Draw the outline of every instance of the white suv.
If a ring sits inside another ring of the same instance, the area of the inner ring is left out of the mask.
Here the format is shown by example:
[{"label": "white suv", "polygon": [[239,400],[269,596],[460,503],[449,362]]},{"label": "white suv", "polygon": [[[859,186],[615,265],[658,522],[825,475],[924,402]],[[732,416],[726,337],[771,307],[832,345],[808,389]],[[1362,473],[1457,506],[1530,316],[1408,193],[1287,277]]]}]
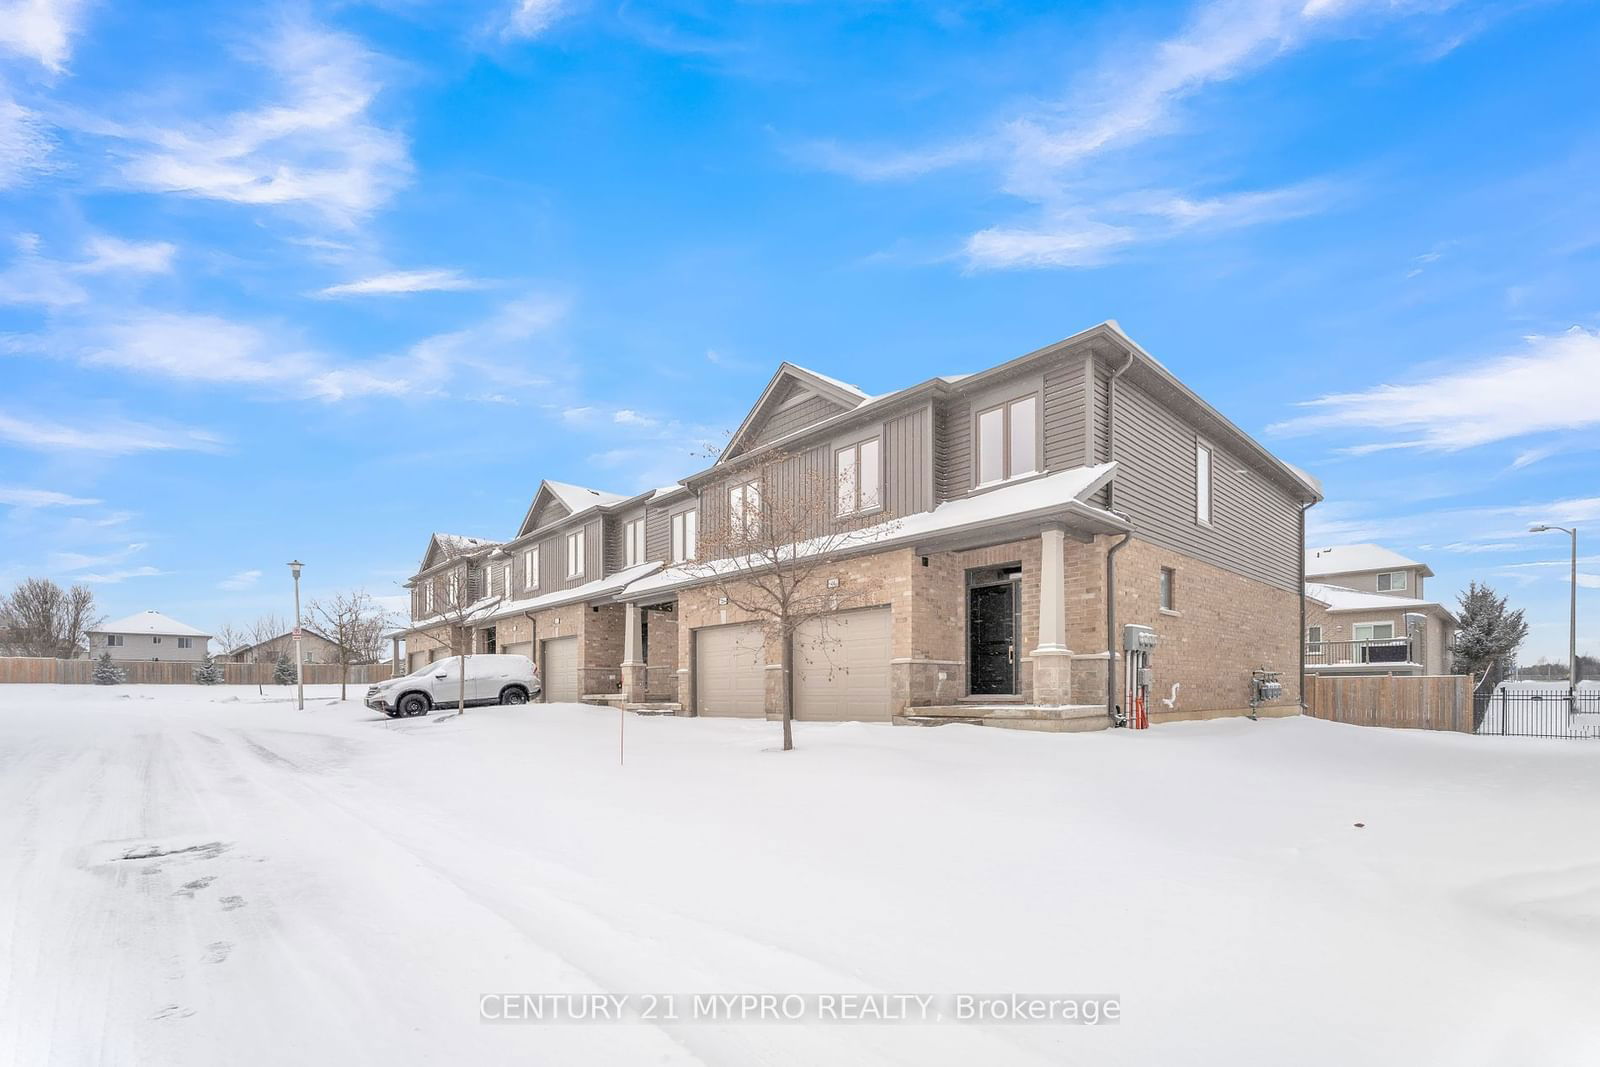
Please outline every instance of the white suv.
[{"label": "white suv", "polygon": [[[454,708],[461,699],[461,657],[451,656],[425,665],[405,676],[374,685],[366,692],[365,705],[393,717],[425,716],[432,708]],[[527,656],[483,654],[466,657],[465,701],[467,705],[521,705],[542,694],[541,680],[533,662]]]}]

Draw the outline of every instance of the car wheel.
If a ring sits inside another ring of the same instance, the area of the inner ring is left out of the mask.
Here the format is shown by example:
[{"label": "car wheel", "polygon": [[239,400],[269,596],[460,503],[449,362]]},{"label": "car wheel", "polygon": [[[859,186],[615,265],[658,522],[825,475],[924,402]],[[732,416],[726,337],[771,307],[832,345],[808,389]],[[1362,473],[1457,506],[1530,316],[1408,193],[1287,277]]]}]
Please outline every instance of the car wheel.
[{"label": "car wheel", "polygon": [[424,695],[417,693],[410,693],[400,699],[399,708],[401,714],[408,717],[426,715],[429,710],[429,701]]},{"label": "car wheel", "polygon": [[505,705],[522,705],[528,702],[528,694],[524,689],[518,686],[509,686],[500,693],[500,704]]}]

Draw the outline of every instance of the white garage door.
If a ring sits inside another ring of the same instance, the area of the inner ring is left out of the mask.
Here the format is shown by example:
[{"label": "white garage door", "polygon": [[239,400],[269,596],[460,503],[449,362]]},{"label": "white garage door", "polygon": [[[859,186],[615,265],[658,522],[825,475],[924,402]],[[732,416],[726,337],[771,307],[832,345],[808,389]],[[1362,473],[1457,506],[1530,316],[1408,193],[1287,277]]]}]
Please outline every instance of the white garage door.
[{"label": "white garage door", "polygon": [[547,702],[579,702],[580,694],[578,671],[578,638],[574,637],[544,640],[544,666],[542,678]]},{"label": "white garage door", "polygon": [[408,653],[408,673],[412,672],[420,668],[430,661],[426,650]]},{"label": "white garage door", "polygon": [[532,642],[509,643],[499,649],[501,654],[512,655],[520,655],[532,659]]},{"label": "white garage door", "polygon": [[703,716],[765,717],[764,639],[760,627],[752,624],[737,624],[695,630],[696,670],[695,682],[697,713]]},{"label": "white garage door", "polygon": [[797,630],[795,640],[795,718],[807,720],[836,721],[870,720],[887,721],[891,718],[890,694],[891,610],[887,607],[845,612],[809,621]]}]

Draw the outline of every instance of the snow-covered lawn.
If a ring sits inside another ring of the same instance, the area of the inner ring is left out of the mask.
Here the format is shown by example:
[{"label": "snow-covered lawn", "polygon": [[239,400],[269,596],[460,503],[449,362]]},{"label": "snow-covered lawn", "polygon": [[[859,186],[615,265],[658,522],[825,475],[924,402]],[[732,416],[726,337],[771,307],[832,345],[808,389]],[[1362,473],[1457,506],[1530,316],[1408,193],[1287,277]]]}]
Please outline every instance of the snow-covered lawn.
[{"label": "snow-covered lawn", "polygon": [[[1600,745],[1365,729],[1305,719],[1213,722],[1081,736],[800,723],[797,753],[775,753],[776,729],[762,722],[628,717],[625,765],[618,766],[618,713],[576,706],[497,708],[392,723],[319,687],[301,714],[283,689],[12,686],[0,692],[0,1064],[633,1063],[1596,1064],[1600,1050]],[[650,993],[821,992],[1119,994],[1124,1018],[1116,1026],[670,1023],[499,1025],[479,1022],[480,994],[499,991]]]},{"label": "snow-covered lawn", "polygon": [[1512,734],[1580,739],[1600,739],[1600,682],[1580,681],[1573,701],[1570,697],[1566,683],[1511,681],[1500,683],[1486,703],[1484,715],[1476,730],[1479,735],[1497,735]]}]

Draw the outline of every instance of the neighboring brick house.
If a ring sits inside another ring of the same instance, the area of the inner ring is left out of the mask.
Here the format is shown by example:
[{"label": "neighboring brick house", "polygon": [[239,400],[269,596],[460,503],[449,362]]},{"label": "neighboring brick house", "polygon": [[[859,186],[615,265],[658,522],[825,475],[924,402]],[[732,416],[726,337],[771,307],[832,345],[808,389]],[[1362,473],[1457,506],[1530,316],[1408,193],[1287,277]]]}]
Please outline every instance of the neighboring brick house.
[{"label": "neighboring brick house", "polygon": [[[752,486],[750,471],[768,455],[791,457],[795,469],[849,475],[850,494],[817,510],[819,527],[866,522],[866,534],[828,557],[833,585],[858,595],[854,604],[812,635],[828,654],[796,657],[793,688],[797,719],[998,720],[1040,729],[1103,726],[1122,699],[1121,627],[1136,622],[1157,631],[1152,721],[1239,714],[1248,710],[1252,669],[1281,671],[1284,697],[1268,713],[1298,712],[1303,510],[1321,498],[1312,479],[1282,462],[1195,395],[1112,323],[1106,323],[974,375],[936,378],[878,397],[790,363],[781,365],[715,464],[672,486],[628,497],[545,482],[514,539],[484,550],[486,574],[473,620],[476,648],[527,651],[540,662],[549,699],[593,699],[679,708],[685,714],[760,716],[776,714],[782,681],[776,649],[718,595],[697,555],[697,532],[722,528],[745,509],[782,499],[790,481]],[[432,574],[427,559],[414,584]]]},{"label": "neighboring brick house", "polygon": [[1307,673],[1358,675],[1438,675],[1450,672],[1449,649],[1458,621],[1444,605],[1425,598],[1424,582],[1434,574],[1428,566],[1373,543],[1310,549],[1306,555],[1306,613],[1305,656]]},{"label": "neighboring brick house", "polygon": [[113,660],[170,660],[199,662],[207,657],[209,634],[150,609],[100,626],[88,632],[90,657],[96,657],[108,652]]},{"label": "neighboring brick house", "polygon": [[[293,659],[295,652],[295,644],[291,630],[262,641],[228,650],[217,658],[231,662],[275,662],[281,654]],[[309,664],[318,663],[335,664],[339,662],[339,646],[337,642],[309,626],[304,626],[301,643],[303,662]]]}]

